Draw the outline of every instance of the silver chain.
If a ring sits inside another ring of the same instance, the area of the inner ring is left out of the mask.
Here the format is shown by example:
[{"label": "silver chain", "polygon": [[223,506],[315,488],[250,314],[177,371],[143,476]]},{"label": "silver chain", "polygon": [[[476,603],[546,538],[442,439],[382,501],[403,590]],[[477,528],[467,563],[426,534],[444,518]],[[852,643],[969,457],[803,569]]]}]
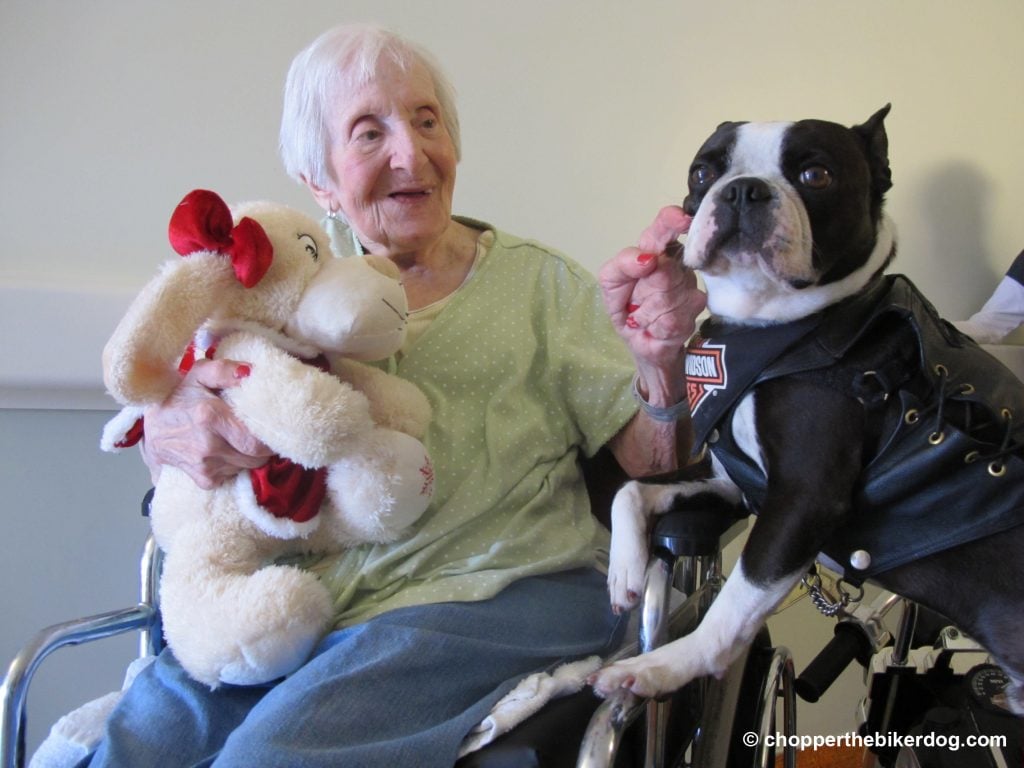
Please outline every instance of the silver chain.
[{"label": "silver chain", "polygon": [[846,608],[852,603],[859,603],[864,594],[862,587],[858,587],[856,593],[852,594],[845,589],[843,580],[839,579],[836,583],[836,588],[839,593],[836,597],[824,588],[822,578],[815,567],[803,577],[802,583],[807,589],[812,603],[819,612],[828,617],[834,617],[846,613]]}]

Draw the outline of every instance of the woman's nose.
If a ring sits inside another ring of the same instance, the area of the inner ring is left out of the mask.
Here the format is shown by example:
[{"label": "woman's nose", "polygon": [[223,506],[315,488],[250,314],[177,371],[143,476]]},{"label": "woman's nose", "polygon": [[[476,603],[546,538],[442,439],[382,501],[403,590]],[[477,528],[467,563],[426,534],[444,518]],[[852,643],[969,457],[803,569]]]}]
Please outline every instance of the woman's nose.
[{"label": "woman's nose", "polygon": [[394,132],[393,137],[391,155],[391,168],[411,170],[417,167],[424,157],[422,137],[417,133],[413,126],[406,125]]}]

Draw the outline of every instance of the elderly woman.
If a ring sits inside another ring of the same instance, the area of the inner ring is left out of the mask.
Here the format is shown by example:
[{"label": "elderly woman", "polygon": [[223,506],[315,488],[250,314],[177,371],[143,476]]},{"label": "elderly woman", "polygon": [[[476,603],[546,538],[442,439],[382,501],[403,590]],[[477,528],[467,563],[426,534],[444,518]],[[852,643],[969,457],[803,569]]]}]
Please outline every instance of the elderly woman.
[{"label": "elderly woman", "polygon": [[[296,57],[288,75],[280,140],[286,169],[308,187],[323,210],[338,255],[365,252],[387,256],[400,268],[412,311],[409,341],[389,366],[424,390],[433,405],[433,421],[426,439],[437,470],[434,503],[408,537],[394,544],[362,547],[309,564],[336,594],[336,627],[301,670],[273,686],[206,688],[189,680],[168,651],[137,679],[114,714],[92,765],[452,766],[465,733],[524,675],[570,658],[608,652],[621,640],[622,620],[610,611],[598,558],[607,536],[591,515],[578,461],[607,445],[626,472],[636,476],[672,469],[688,446],[688,421],[680,375],[685,342],[704,301],[692,278],[659,253],[687,228],[680,209],[665,209],[636,247],[624,250],[601,271],[606,309],[594,279],[566,257],[476,220],[451,216],[459,148],[459,125],[451,86],[427,54],[401,37],[374,27],[346,26],[327,32]],[[197,366],[169,401],[146,414],[146,456],[152,468],[168,462],[187,470],[200,485],[211,486],[266,459],[266,450],[237,424],[214,392],[232,384],[242,364],[219,361]]]}]

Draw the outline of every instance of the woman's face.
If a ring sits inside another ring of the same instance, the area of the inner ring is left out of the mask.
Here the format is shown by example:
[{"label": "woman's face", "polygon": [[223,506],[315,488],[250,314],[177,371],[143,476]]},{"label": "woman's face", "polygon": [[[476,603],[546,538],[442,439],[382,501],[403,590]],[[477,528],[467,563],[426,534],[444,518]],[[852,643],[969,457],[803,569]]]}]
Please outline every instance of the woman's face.
[{"label": "woman's face", "polygon": [[440,108],[430,76],[420,64],[404,72],[391,62],[384,61],[376,79],[354,92],[333,114],[328,159],[330,181],[328,189],[312,190],[322,206],[342,212],[369,251],[387,254],[409,253],[434,245],[449,225],[456,170],[455,148],[441,118]]}]

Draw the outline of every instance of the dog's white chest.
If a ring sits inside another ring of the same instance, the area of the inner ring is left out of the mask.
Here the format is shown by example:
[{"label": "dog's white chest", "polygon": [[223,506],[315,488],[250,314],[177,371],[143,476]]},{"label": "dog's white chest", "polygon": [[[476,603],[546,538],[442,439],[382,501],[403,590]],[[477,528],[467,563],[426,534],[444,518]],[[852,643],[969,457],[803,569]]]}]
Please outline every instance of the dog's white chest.
[{"label": "dog's white chest", "polygon": [[758,438],[756,424],[756,393],[752,391],[743,397],[734,412],[732,424],[733,437],[738,448],[751,460],[757,465],[761,472],[766,474],[766,467],[760,442]]}]

